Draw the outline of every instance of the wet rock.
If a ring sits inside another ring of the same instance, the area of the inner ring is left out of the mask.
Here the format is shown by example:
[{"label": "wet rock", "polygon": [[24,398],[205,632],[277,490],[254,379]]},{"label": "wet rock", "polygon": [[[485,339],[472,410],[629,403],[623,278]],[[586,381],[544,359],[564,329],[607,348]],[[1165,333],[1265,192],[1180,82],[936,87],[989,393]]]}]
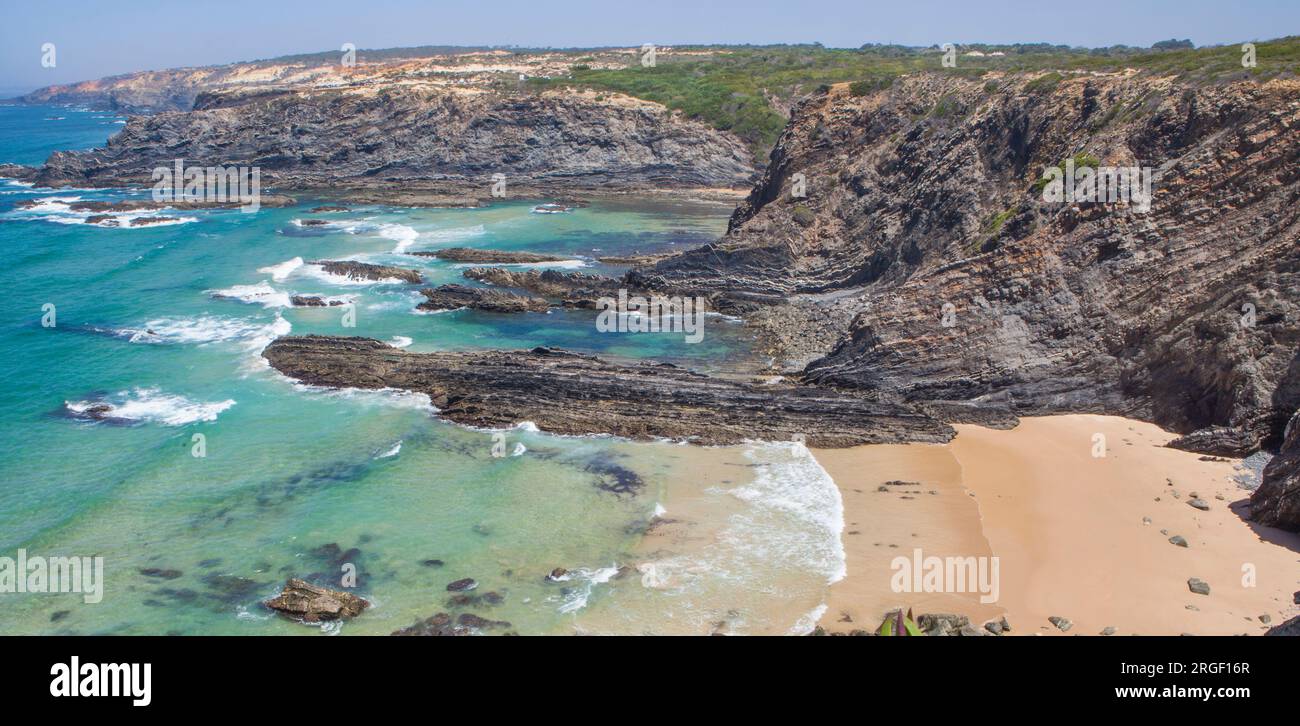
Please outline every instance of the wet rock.
[{"label": "wet rock", "polygon": [[803,433],[809,446],[840,447],[869,443],[946,442],[954,435],[952,428],[907,407],[874,401],[869,396],[793,384],[759,385],[700,374],[666,363],[618,364],[592,356],[545,348],[522,351],[412,353],[366,338],[308,336],[279,338],[262,353],[277,371],[311,385],[372,389],[389,387],[428,393],[442,417],[463,424],[493,428],[507,427],[529,420],[545,431],[562,434],[608,433],[635,439],[666,437],[707,445],[733,444],[755,439],[786,440]]},{"label": "wet rock", "polygon": [[358,596],[313,585],[301,579],[294,578],[289,580],[280,594],[264,603],[269,608],[286,617],[308,623],[354,618],[362,613],[371,603]]},{"label": "wet rock", "polygon": [[487,619],[471,613],[463,613],[457,619],[457,624],[463,627],[471,628],[477,630],[484,630],[492,628],[506,628],[511,627],[511,623],[504,621],[496,621]]},{"label": "wet rock", "polygon": [[463,308],[468,308],[487,312],[500,313],[546,312],[550,305],[540,297],[527,296],[481,287],[472,287],[456,284],[448,284],[433,288],[422,289],[420,293],[427,299],[417,305],[417,309],[429,311],[453,310]]},{"label": "wet rock", "polygon": [[571,257],[523,251],[510,251],[454,247],[431,251],[417,251],[409,253],[418,256],[433,257],[444,260],[465,263],[509,264],[530,264],[571,260]]},{"label": "wet rock", "polygon": [[309,209],[309,213],[346,212],[351,211],[348,207],[333,205],[324,205]]},{"label": "wet rock", "polygon": [[1210,586],[1204,581],[1198,578],[1192,577],[1187,582],[1189,590],[1193,593],[1203,595],[1210,595]]},{"label": "wet rock", "polygon": [[557,567],[552,570],[545,578],[549,581],[562,581],[568,579],[568,572],[565,568]]},{"label": "wet rock", "polygon": [[473,590],[479,585],[473,578],[464,578],[451,582],[446,586],[446,590],[452,592],[463,592]]},{"label": "wet rock", "polygon": [[351,279],[380,281],[393,280],[411,284],[418,284],[424,281],[420,271],[405,268],[350,261],[339,261],[321,260],[308,263],[318,265],[327,273],[347,277]]},{"label": "wet rock", "polygon": [[345,304],[342,300],[332,299],[328,299],[318,296],[314,296],[292,295],[290,299],[292,307],[316,307],[341,306]]},{"label": "wet rock", "polygon": [[439,613],[418,622],[408,627],[400,629],[390,634],[394,636],[412,636],[435,637],[465,636],[471,634],[467,628],[457,626],[450,615],[445,613]]}]

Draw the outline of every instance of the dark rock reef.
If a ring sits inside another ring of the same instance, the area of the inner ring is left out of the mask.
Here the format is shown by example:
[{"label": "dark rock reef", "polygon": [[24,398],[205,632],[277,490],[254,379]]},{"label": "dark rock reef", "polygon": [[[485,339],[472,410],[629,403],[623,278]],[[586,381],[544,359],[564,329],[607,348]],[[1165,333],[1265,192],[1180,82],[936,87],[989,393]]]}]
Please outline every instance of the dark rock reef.
[{"label": "dark rock reef", "polygon": [[427,299],[417,305],[418,309],[432,311],[450,310],[466,308],[498,313],[545,312],[549,307],[547,301],[539,297],[527,296],[492,289],[454,284],[448,284],[433,288],[427,288],[420,291]]},{"label": "dark rock reef", "polygon": [[561,434],[607,433],[637,439],[664,437],[708,445],[734,444],[749,440],[789,440],[802,434],[812,446],[843,447],[867,443],[944,442],[954,436],[950,426],[903,406],[876,402],[861,394],[793,384],[758,385],[702,375],[670,364],[622,365],[591,356],[551,349],[447,353],[408,353],[372,339],[317,336],[279,338],[262,353],[278,372],[313,385],[372,389],[392,387],[428,394],[444,418],[459,423],[496,429],[531,420],[543,430]]},{"label": "dark rock reef", "polygon": [[378,281],[393,280],[413,284],[423,283],[423,277],[419,271],[406,268],[350,261],[338,261],[320,260],[308,264],[319,265],[325,272],[354,279],[362,279]]},{"label": "dark rock reef", "polygon": [[416,251],[408,253],[413,255],[431,257],[456,262],[487,264],[502,264],[537,263],[563,261],[573,259],[569,257],[522,251],[511,251],[456,247],[430,251]]},{"label": "dark rock reef", "polygon": [[598,298],[615,296],[624,283],[620,280],[600,275],[552,270],[535,270],[517,271],[499,267],[475,267],[467,269],[462,273],[465,278],[494,285],[522,290],[546,297],[559,300],[564,306],[584,308],[596,308]]}]

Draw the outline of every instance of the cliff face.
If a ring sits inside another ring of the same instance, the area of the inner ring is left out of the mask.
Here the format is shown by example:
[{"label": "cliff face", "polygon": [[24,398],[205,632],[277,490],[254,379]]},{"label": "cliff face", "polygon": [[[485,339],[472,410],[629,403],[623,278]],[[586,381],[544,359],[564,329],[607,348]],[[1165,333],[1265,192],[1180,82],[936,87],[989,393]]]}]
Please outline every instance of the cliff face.
[{"label": "cliff face", "polygon": [[[979,400],[1028,414],[1076,410],[1132,415],[1183,433],[1204,430],[1184,442],[1197,450],[1237,454],[1280,442],[1284,424],[1300,404],[1300,84],[1294,80],[1195,87],[1142,74],[1039,79],[1029,76],[974,81],[925,75],[902,79],[890,89],[855,98],[842,86],[809,98],[796,111],[757,187],[735,213],[726,236],[717,243],[637,272],[637,281],[648,286],[786,302],[757,313],[778,358],[804,370],[806,380],[830,386],[873,390],[898,401]],[[1078,154],[1082,164],[1155,167],[1154,198],[1146,214],[1123,202],[1100,204],[1048,203],[1035,183],[1046,169]],[[791,198],[797,173],[806,178],[807,198]]]},{"label": "cliff face", "polygon": [[134,118],[103,149],[53,154],[38,178],[45,184],[112,184],[147,181],[153,168],[183,157],[188,165],[257,165],[264,181],[301,187],[343,185],[368,186],[388,182],[447,181],[486,190],[494,173],[506,174],[508,184],[633,186],[637,185],[732,186],[745,184],[753,175],[752,159],[742,143],[701,123],[687,120],[658,105],[625,97],[554,91],[538,95],[507,96],[475,90],[461,91],[399,85],[384,89],[247,90],[199,95],[193,111]]}]

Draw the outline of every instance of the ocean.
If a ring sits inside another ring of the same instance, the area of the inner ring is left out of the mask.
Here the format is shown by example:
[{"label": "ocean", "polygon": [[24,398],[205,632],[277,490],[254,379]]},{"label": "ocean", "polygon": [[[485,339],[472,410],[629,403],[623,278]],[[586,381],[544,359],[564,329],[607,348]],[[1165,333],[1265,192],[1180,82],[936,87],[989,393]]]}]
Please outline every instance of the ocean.
[{"label": "ocean", "polygon": [[[346,280],[324,273],[312,260],[349,259],[421,269],[429,283],[463,282],[462,265],[403,253],[453,245],[580,255],[583,272],[618,274],[624,269],[594,262],[596,256],[669,251],[704,244],[722,234],[731,208],[717,203],[640,199],[596,202],[567,214],[533,214],[534,202],[505,202],[478,209],[414,209],[349,205],[349,212],[309,213],[329,200],[301,198],[290,208],[118,214],[117,227],[90,223],[69,205],[82,200],[148,199],[148,189],[40,189],[0,179],[0,280],[8,313],[0,324],[0,556],[100,556],[105,564],[103,601],[88,605],[78,594],[0,593],[0,634],[386,634],[439,612],[490,619],[484,634],[790,633],[810,629],[830,582],[843,576],[842,511],[836,486],[812,458],[788,443],[706,448],[675,443],[548,435],[526,422],[500,433],[440,422],[426,396],[392,391],[331,391],[299,385],[268,368],[259,353],[276,336],[308,333],[368,336],[414,351],[554,346],[621,358],[666,360],[708,371],[727,370],[757,355],[742,323],[711,315],[702,342],[688,345],[681,334],[596,332],[594,310],[500,315],[464,310],[424,315],[415,286]],[[0,162],[38,164],[55,150],[95,147],[122,126],[117,116],[78,108],[0,106]],[[320,627],[287,621],[259,605],[293,576],[337,588],[349,572],[373,607],[351,622]],[[344,308],[289,308],[291,293],[355,301],[355,327],[343,327]],[[468,576],[479,583],[465,598],[446,591],[446,584]],[[95,420],[85,414],[101,403],[113,406],[113,420]],[[137,216],[172,218],[164,224],[131,227]],[[555,582],[545,576],[556,567],[569,571]],[[492,454],[503,432],[507,456]]]}]

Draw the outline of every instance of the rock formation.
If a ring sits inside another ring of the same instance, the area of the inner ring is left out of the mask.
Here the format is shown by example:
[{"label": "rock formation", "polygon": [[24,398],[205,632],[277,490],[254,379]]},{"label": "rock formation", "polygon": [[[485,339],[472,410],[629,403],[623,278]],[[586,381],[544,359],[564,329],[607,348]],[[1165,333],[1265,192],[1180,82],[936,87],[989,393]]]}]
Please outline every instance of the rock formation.
[{"label": "rock formation", "polygon": [[412,284],[418,284],[424,281],[420,271],[405,268],[350,261],[335,261],[323,260],[310,262],[309,264],[319,265],[325,272],[354,279],[365,279],[378,281],[395,280]]},{"label": "rock formation", "polygon": [[417,305],[418,309],[432,311],[450,310],[466,308],[498,313],[545,312],[550,306],[543,298],[527,296],[485,288],[453,284],[449,284],[430,289],[426,288],[419,291],[427,299]]},{"label": "rock formation", "polygon": [[301,579],[294,578],[289,580],[280,594],[264,603],[269,608],[289,618],[309,623],[352,618],[358,616],[371,604],[358,596],[313,585]]},{"label": "rock formation", "polygon": [[471,426],[503,428],[529,420],[545,431],[563,434],[607,433],[635,439],[666,437],[708,445],[740,443],[747,440],[791,440],[801,434],[812,446],[841,447],[861,444],[910,441],[943,442],[954,436],[951,428],[923,414],[901,406],[875,402],[861,394],[786,383],[760,385],[706,376],[669,364],[620,365],[600,358],[552,349],[447,353],[408,353],[375,340],[359,338],[310,336],[279,338],[262,353],[279,372],[312,385],[374,389],[392,387],[428,394],[442,417]]},{"label": "rock formation", "polygon": [[522,251],[511,251],[456,247],[430,251],[415,251],[408,253],[413,255],[431,257],[456,262],[487,264],[507,264],[552,262],[570,260],[574,258],[569,257]]},{"label": "rock formation", "polygon": [[[722,240],[631,273],[632,283],[691,294],[749,294],[749,302],[768,303],[749,315],[778,359],[820,385],[873,391],[892,401],[992,401],[1020,415],[1083,411],[1133,416],[1190,435],[1183,445],[1239,455],[1280,444],[1283,424],[1300,405],[1300,183],[1300,80],[1195,85],[1143,74],[1077,75],[1051,86],[1029,73],[991,80],[920,74],[899,79],[891,88],[858,96],[839,85],[812,96],[797,107],[762,179],[735,213]],[[1077,158],[1083,166],[1148,167],[1154,171],[1154,198],[1147,213],[1123,202],[1065,204],[1044,201],[1040,179],[1049,168]],[[806,195],[795,197],[797,180],[804,180]]]}]

